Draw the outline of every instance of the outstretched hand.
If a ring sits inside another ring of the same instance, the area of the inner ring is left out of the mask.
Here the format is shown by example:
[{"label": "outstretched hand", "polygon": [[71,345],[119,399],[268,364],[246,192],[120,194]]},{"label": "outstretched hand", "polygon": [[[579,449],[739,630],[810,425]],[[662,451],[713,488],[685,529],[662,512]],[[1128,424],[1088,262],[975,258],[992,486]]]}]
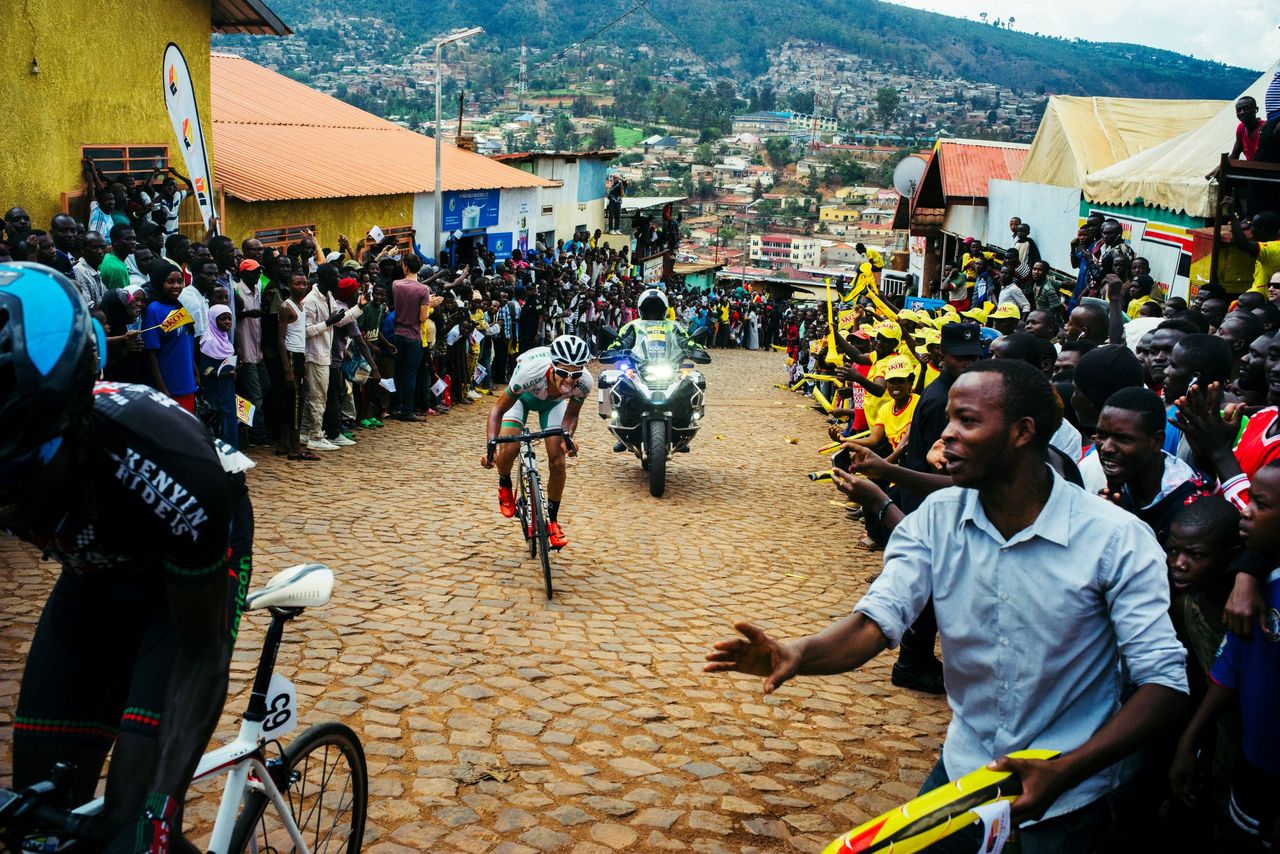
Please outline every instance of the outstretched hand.
[{"label": "outstretched hand", "polygon": [[710,673],[734,671],[763,677],[763,693],[770,694],[796,674],[800,661],[800,655],[792,646],[778,642],[750,623],[739,621],[733,626],[744,637],[718,642],[713,645],[713,651],[706,655],[708,663],[703,670]]}]

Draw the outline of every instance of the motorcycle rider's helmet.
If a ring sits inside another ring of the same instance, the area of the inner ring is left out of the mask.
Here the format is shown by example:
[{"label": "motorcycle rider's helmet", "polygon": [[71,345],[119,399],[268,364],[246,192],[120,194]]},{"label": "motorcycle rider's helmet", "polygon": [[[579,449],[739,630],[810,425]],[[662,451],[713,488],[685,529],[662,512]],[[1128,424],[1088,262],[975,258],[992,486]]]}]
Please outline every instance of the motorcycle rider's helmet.
[{"label": "motorcycle rider's helmet", "polygon": [[554,363],[573,366],[583,366],[590,360],[590,350],[586,342],[581,338],[575,335],[562,335],[553,340],[550,346],[550,355]]},{"label": "motorcycle rider's helmet", "polygon": [[92,317],[78,290],[63,274],[43,265],[25,262],[0,263],[0,486],[17,484],[28,469],[54,454],[64,433],[93,409],[93,386],[106,359],[105,331]]},{"label": "motorcycle rider's helmet", "polygon": [[650,288],[641,293],[637,301],[637,309],[641,318],[645,320],[662,320],[666,318],[669,305],[666,295],[661,291],[655,288]]}]

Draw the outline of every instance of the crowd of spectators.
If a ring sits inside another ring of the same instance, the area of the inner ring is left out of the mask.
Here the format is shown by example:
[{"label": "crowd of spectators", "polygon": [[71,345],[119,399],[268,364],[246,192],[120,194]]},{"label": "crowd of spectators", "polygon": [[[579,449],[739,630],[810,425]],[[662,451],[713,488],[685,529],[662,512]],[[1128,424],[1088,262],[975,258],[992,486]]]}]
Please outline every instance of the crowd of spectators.
[{"label": "crowd of spectators", "polygon": [[[1257,267],[1251,290],[1234,294],[1203,284],[1191,299],[1162,299],[1152,286],[1149,265],[1123,241],[1118,222],[1091,215],[1070,248],[1080,276],[1074,285],[1047,286],[1043,261],[1011,249],[992,278],[996,252],[969,242],[940,309],[911,309],[877,294],[846,293],[833,309],[834,330],[821,306],[787,312],[784,327],[791,389],[811,396],[828,417],[827,437],[846,449],[830,476],[850,500],[845,511],[866,527],[861,549],[883,550],[894,532],[933,493],[953,483],[944,432],[956,429],[949,391],[974,365],[1003,360],[1023,361],[1051,385],[1060,415],[1048,439],[1047,460],[1061,478],[1108,500],[1111,514],[1129,514],[1141,521],[1164,552],[1167,568],[1159,592],[1185,651],[1191,699],[1177,725],[1136,759],[1128,792],[1139,806],[1115,830],[1177,847],[1195,839],[1194,850],[1257,850],[1280,837],[1280,620],[1276,504],[1280,473],[1280,273],[1269,259],[1280,248],[1268,212],[1235,224],[1238,244],[1250,240]],[[931,604],[902,636],[893,683],[938,694],[948,690],[934,648],[938,629]],[[1017,243],[1028,228],[1017,220],[1009,225]]]},{"label": "crowd of spectators", "polygon": [[[344,234],[332,235],[334,246],[322,246],[312,232],[283,247],[216,234],[195,242],[179,231],[178,209],[191,187],[185,176],[159,170],[142,180],[106,176],[89,160],[84,172],[95,193],[86,221],[55,214],[48,231],[35,228],[23,207],[7,210],[0,236],[0,258],[44,263],[69,277],[108,332],[107,380],[151,384],[203,419],[216,436],[234,447],[265,446],[294,461],[316,461],[321,453],[356,444],[361,432],[382,427],[388,416],[411,423],[447,414],[455,405],[469,406],[507,379],[518,355],[566,333],[581,335],[596,353],[608,346],[615,331],[636,317],[635,300],[644,286],[634,259],[678,241],[678,219],[637,217],[632,237],[581,231],[566,240],[498,260],[482,246],[450,242],[438,265],[421,253],[411,234],[388,238],[375,229],[354,245]],[[704,335],[708,346],[758,349],[777,335],[777,304],[742,290],[688,291],[678,276],[662,284],[669,291],[674,315]]]}]

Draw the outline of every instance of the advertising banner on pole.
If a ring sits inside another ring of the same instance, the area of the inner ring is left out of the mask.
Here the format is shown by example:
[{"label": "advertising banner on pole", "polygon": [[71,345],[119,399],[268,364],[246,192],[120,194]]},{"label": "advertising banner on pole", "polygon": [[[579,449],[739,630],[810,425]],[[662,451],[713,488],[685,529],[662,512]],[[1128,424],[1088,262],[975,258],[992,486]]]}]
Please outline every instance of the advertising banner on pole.
[{"label": "advertising banner on pole", "polygon": [[163,82],[165,103],[185,164],[206,230],[215,214],[212,197],[209,161],[188,66],[180,48],[175,43],[169,43],[164,53],[163,70]]}]

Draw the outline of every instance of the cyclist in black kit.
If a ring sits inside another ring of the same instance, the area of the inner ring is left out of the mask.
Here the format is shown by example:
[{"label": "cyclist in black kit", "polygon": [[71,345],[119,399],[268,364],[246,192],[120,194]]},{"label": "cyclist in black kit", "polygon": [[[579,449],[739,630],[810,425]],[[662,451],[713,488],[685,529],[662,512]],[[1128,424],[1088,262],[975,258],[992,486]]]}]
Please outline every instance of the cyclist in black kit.
[{"label": "cyclist in black kit", "polygon": [[46,266],[0,263],[0,528],[32,545],[63,567],[39,621],[26,664],[14,722],[14,787],[20,788],[46,778],[57,761],[77,766],[74,804],[91,800],[109,748],[116,746],[106,784],[102,831],[112,851],[163,851],[181,845],[181,806],[194,769],[213,732],[225,700],[229,659],[251,573],[253,519],[242,472],[253,464],[228,447],[210,439],[202,423],[166,396],[146,386],[97,382],[106,338],[71,282]]}]

